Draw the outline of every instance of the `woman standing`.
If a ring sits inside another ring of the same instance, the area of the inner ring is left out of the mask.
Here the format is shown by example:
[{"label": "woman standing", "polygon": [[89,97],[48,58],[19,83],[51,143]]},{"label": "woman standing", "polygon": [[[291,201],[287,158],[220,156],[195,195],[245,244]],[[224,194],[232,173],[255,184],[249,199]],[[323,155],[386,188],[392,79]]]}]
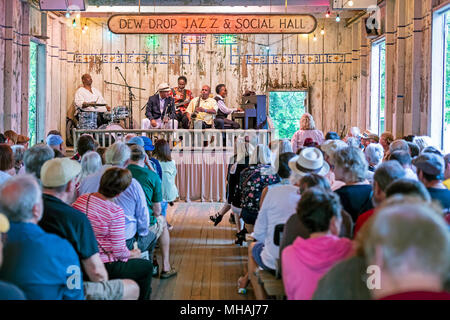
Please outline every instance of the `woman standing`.
[{"label": "woman standing", "polygon": [[314,120],[311,114],[305,112],[300,119],[300,128],[293,136],[291,140],[292,148],[292,152],[297,153],[297,150],[301,149],[304,145],[305,139],[310,138],[320,146],[324,140],[324,136],[322,131],[316,129]]},{"label": "woman standing", "polygon": [[162,210],[161,214],[166,217],[166,213],[168,204],[176,200],[179,195],[177,187],[175,183],[175,179],[177,174],[177,170],[175,162],[172,158],[169,144],[165,139],[160,139],[155,142],[155,148],[152,154],[159,162],[161,166],[162,172],[162,193],[163,199],[162,206]]}]

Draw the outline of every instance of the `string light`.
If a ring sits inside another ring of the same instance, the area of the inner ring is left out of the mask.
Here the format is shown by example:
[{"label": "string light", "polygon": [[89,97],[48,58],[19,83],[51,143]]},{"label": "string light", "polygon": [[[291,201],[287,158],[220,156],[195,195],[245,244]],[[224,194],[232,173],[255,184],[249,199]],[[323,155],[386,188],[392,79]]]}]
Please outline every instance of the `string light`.
[{"label": "string light", "polygon": [[340,16],[338,13],[336,17],[336,22],[340,22],[341,20]]},{"label": "string light", "polygon": [[70,12],[66,12],[65,16],[66,18],[70,18],[71,15]]},{"label": "string light", "polygon": [[325,15],[326,18],[329,18],[331,14],[329,7]]},{"label": "string light", "polygon": [[355,4],[354,3],[352,0],[348,0],[350,1],[347,1],[348,6],[351,7]]},{"label": "string light", "polygon": [[322,36],[323,35],[325,34],[325,31],[323,27],[322,28],[320,32]]},{"label": "string light", "polygon": [[313,41],[317,41],[316,33],[315,35],[314,33]]},{"label": "string light", "polygon": [[79,19],[80,17],[80,13],[77,13],[76,18]]},{"label": "string light", "polygon": [[76,21],[77,20],[73,19],[72,26],[74,28],[76,28],[77,24],[76,26]]}]

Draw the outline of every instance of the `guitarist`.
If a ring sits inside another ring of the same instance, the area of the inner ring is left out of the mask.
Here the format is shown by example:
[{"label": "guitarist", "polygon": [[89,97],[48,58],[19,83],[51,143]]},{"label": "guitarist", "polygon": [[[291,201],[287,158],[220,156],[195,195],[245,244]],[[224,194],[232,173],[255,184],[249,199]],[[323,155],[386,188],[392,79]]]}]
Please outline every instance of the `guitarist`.
[{"label": "guitarist", "polygon": [[189,120],[184,116],[190,101],[193,100],[192,92],[186,89],[185,87],[187,83],[187,78],[184,76],[180,76],[177,81],[179,86],[171,89],[170,95],[174,98],[176,111],[176,118],[185,130],[189,128]]}]

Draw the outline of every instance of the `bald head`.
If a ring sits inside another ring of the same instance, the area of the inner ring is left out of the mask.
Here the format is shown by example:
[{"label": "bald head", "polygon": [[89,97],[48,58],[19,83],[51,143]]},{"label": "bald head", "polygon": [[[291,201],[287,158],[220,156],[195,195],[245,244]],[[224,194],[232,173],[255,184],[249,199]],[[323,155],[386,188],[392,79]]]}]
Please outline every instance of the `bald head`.
[{"label": "bald head", "polygon": [[81,79],[84,86],[88,86],[92,85],[92,79],[90,75],[91,74],[83,74]]},{"label": "bald head", "polygon": [[211,90],[210,86],[206,85],[204,85],[202,86],[201,95],[203,100],[204,98],[204,100],[208,98],[211,92]]},{"label": "bald head", "polygon": [[43,205],[42,204],[42,192],[36,178],[29,174],[25,175],[21,175],[10,179],[0,187],[0,210],[3,211],[11,222],[30,222],[37,223],[42,216]]}]

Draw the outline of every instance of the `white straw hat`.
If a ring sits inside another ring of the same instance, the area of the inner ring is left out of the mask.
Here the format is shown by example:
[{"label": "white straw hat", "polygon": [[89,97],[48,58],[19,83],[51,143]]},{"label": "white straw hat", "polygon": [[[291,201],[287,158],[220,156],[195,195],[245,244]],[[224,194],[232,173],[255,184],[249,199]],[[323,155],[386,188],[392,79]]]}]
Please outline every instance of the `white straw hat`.
[{"label": "white straw hat", "polygon": [[322,176],[326,175],[329,171],[329,165],[324,161],[322,153],[319,149],[313,147],[309,147],[302,150],[298,156],[292,158],[289,162],[289,167],[295,172],[301,175],[305,175],[309,173],[315,173]]},{"label": "white straw hat", "polygon": [[158,92],[161,92],[170,91],[170,87],[169,84],[165,83],[163,83],[159,85],[158,88]]}]

